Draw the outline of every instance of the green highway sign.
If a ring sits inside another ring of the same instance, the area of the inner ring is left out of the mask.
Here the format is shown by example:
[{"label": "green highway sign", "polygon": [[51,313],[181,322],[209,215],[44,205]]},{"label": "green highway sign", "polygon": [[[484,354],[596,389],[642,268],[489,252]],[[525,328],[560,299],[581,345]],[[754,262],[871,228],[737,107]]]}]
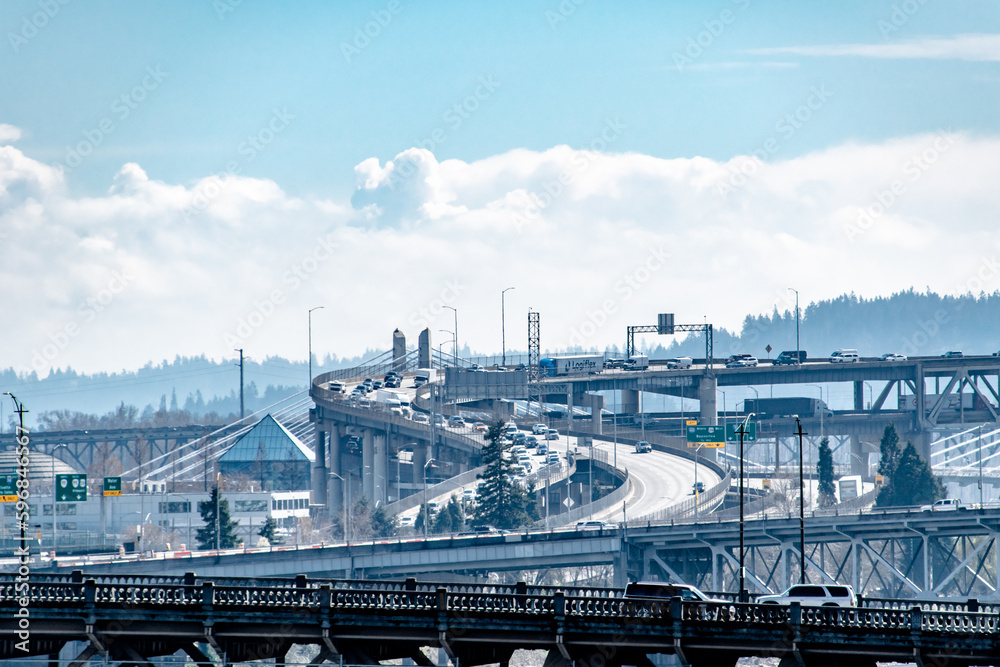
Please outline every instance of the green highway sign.
[{"label": "green highway sign", "polygon": [[17,473],[6,472],[0,474],[0,502],[16,502],[18,498],[16,485],[19,477]]},{"label": "green highway sign", "polygon": [[725,434],[723,426],[704,426],[692,425],[686,427],[687,442],[689,447],[699,446],[710,447],[723,447],[725,443]]},{"label": "green highway sign", "polygon": [[87,474],[56,474],[56,491],[55,498],[56,502],[82,502],[87,500]]},{"label": "green highway sign", "polygon": [[[756,422],[749,422],[746,427],[743,439],[744,443],[751,442],[756,442],[757,438],[757,426]],[[739,442],[738,424],[726,424],[726,442]]]},{"label": "green highway sign", "polygon": [[120,496],[122,488],[122,479],[119,475],[118,477],[103,477],[103,496],[107,497],[112,496]]}]

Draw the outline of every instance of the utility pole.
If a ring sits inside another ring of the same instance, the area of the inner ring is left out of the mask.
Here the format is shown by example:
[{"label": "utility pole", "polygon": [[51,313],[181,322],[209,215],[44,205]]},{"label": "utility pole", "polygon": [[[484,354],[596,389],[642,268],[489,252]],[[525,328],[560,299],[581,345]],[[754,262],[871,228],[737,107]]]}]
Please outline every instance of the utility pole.
[{"label": "utility pole", "polygon": [[804,544],[804,490],[803,467],[803,436],[809,434],[802,430],[801,422],[796,415],[796,425],[797,429],[795,433],[798,437],[799,443],[799,488],[800,510],[799,514],[800,532],[800,584],[805,584],[805,567]]},{"label": "utility pole", "polygon": [[243,419],[245,414],[244,401],[244,363],[243,348],[238,348],[237,350],[240,356],[239,364],[240,374],[240,418]]},{"label": "utility pole", "polygon": [[748,602],[748,597],[745,587],[745,574],[744,559],[745,555],[744,542],[744,436],[746,432],[746,427],[750,419],[755,416],[754,413],[748,413],[745,419],[737,428],[739,435],[740,457],[740,469],[739,498],[740,513],[739,534],[739,598],[740,602]]}]

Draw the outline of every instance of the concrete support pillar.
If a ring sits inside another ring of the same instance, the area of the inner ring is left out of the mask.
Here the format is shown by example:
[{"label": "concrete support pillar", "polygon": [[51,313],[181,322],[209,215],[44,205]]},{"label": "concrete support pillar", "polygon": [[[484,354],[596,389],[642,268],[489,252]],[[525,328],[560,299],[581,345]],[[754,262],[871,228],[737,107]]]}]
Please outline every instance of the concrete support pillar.
[{"label": "concrete support pillar", "polygon": [[861,411],[865,410],[864,399],[864,381],[853,381],[853,387],[854,411]]},{"label": "concrete support pillar", "polygon": [[500,399],[491,400],[491,408],[494,419],[506,422],[513,417],[514,408],[514,404],[512,401]]},{"label": "concrete support pillar", "polygon": [[311,479],[311,500],[312,504],[327,505],[327,500],[327,446],[328,434],[322,421],[318,421],[315,425],[315,443],[314,460]]},{"label": "concrete support pillar", "polygon": [[567,412],[567,423],[565,429],[567,432],[572,429],[574,425],[573,417],[574,403],[572,390],[566,394]]},{"label": "concrete support pillar", "polygon": [[386,496],[387,478],[386,474],[387,460],[387,435],[384,433],[375,432],[373,436],[373,454],[372,483],[373,493],[370,497],[373,507],[375,502],[386,503]]},{"label": "concrete support pillar", "polygon": [[344,477],[341,462],[341,430],[337,423],[329,423],[328,437],[328,459],[327,502],[330,519],[336,516],[342,516],[345,486],[342,480],[336,476]]},{"label": "concrete support pillar", "polygon": [[638,412],[639,406],[639,391],[632,389],[624,389],[620,391],[620,407],[618,411],[619,415],[634,415]]},{"label": "concrete support pillar", "polygon": [[392,341],[393,347],[393,370],[400,372],[404,371],[406,352],[406,342],[404,334],[397,328],[393,333]]},{"label": "concrete support pillar", "polygon": [[617,588],[624,588],[628,582],[628,574],[627,555],[624,550],[616,554],[614,561],[613,586]]},{"label": "concrete support pillar", "polygon": [[362,437],[362,469],[360,470],[362,495],[369,500],[374,500],[374,432],[370,429],[364,429]]},{"label": "concrete support pillar", "polygon": [[901,441],[900,446],[901,449],[905,448],[905,442],[912,442],[918,453],[926,462],[930,463],[930,450],[931,436],[930,432],[924,431],[920,431],[900,434]]},{"label": "concrete support pillar", "polygon": [[418,342],[418,350],[419,368],[431,368],[431,340],[429,328],[425,328],[419,335]]},{"label": "concrete support pillar", "polygon": [[602,419],[601,421],[602,411],[605,406],[605,396],[598,394],[586,393],[581,396],[579,402],[584,407],[589,407],[591,411],[591,432],[596,435],[602,435]]},{"label": "concrete support pillar", "polygon": [[698,391],[698,399],[700,403],[700,408],[699,423],[702,425],[718,425],[717,392],[717,380],[714,375],[710,376],[704,375],[699,378]]},{"label": "concrete support pillar", "polygon": [[419,445],[414,448],[412,460],[413,469],[414,483],[422,486],[425,482],[425,466],[428,460],[428,448],[422,445]]}]

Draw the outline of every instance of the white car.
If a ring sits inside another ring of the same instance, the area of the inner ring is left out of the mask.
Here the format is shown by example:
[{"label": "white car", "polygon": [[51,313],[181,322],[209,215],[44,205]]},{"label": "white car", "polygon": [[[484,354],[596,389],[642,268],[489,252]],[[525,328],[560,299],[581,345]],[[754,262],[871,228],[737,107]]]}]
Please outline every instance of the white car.
[{"label": "white car", "polygon": [[548,428],[545,424],[540,423],[532,425],[532,435],[543,435],[547,432]]},{"label": "white car", "polygon": [[606,529],[613,527],[608,522],[600,520],[584,520],[577,522],[576,527],[577,530]]},{"label": "white car", "polygon": [[830,354],[829,361],[831,363],[854,363],[860,361],[860,357],[858,351],[853,349],[839,349]]},{"label": "white car", "polygon": [[842,585],[798,584],[792,586],[781,594],[759,596],[756,600],[756,604],[766,604],[789,605],[793,602],[798,602],[803,606],[825,606],[852,607],[857,606],[857,598],[851,586]]},{"label": "white car", "polygon": [[880,361],[887,362],[892,362],[907,361],[907,357],[905,355],[896,353],[886,353],[880,356]]},{"label": "white car", "polygon": [[750,354],[744,353],[740,354],[736,354],[732,355],[726,360],[726,368],[756,367],[758,364],[758,360]]},{"label": "white car", "polygon": [[544,436],[546,440],[559,440],[559,433],[557,429],[548,429]]}]

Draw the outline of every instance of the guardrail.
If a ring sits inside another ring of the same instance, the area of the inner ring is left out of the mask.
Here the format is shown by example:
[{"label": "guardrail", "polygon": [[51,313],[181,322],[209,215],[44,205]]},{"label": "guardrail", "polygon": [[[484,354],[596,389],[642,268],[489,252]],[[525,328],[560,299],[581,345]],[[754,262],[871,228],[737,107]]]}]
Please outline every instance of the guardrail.
[{"label": "guardrail", "polygon": [[597,500],[561,514],[550,516],[549,523],[555,526],[568,525],[584,519],[596,513],[608,509],[624,499],[631,488],[631,481],[627,468],[618,469],[613,467],[607,459],[607,452],[596,452],[597,456],[591,459],[591,465],[598,463],[612,474],[621,479],[622,483],[610,493]]}]

